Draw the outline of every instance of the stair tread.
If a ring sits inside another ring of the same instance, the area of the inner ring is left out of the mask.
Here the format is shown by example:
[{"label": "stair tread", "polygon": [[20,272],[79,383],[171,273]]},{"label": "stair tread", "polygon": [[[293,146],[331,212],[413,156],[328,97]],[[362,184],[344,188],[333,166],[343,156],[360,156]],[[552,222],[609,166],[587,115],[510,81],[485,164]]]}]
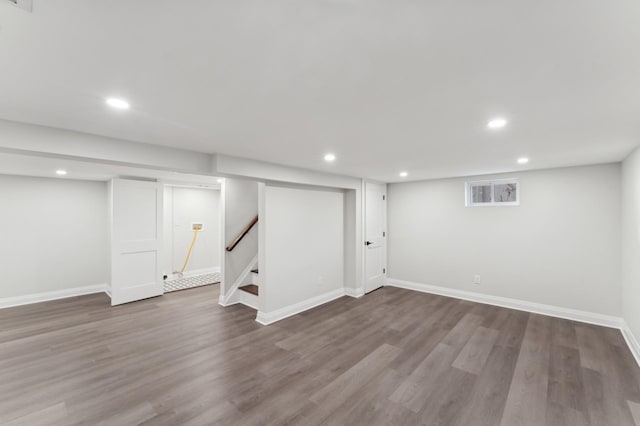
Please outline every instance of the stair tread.
[{"label": "stair tread", "polygon": [[259,273],[259,269],[257,268],[250,271],[253,273],[259,274],[257,273]]},{"label": "stair tread", "polygon": [[239,289],[255,295],[258,296],[259,292],[259,290],[258,286],[254,284],[249,284],[251,285],[247,285],[239,287]]}]

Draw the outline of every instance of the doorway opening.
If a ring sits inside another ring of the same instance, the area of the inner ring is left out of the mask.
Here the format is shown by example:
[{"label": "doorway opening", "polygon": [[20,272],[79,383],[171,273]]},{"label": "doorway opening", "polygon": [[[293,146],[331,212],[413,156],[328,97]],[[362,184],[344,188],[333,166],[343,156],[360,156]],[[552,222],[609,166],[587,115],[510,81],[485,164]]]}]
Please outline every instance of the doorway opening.
[{"label": "doorway opening", "polygon": [[221,228],[221,191],[219,185],[181,185],[165,184],[164,189],[164,227],[163,292],[167,293],[210,285],[219,284],[221,280],[222,245]]}]

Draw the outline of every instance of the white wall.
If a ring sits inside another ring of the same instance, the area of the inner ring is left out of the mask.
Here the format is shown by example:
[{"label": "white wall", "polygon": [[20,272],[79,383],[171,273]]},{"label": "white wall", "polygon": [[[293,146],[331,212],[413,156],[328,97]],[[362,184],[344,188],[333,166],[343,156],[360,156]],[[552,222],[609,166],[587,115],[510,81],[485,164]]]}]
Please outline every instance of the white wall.
[{"label": "white wall", "polygon": [[[258,183],[253,181],[238,179],[226,178],[224,184],[224,229],[225,247],[230,244],[258,213]],[[224,251],[224,263],[223,274],[224,292],[226,296],[233,285],[240,277],[251,261],[258,253],[258,230],[261,225],[259,221],[232,252]]]},{"label": "white wall", "polygon": [[[465,207],[465,181],[493,178],[487,176],[396,184],[389,185],[388,201],[389,239],[389,278],[488,294],[604,314],[620,316],[622,310],[620,264],[620,164],[613,164],[505,174],[497,177],[519,177],[521,186],[521,205],[517,207]],[[473,285],[474,274],[481,274],[482,285]]]},{"label": "white wall", "polygon": [[210,174],[212,157],[208,154],[180,149],[122,140],[68,130],[4,120],[0,120],[0,149],[28,153],[52,154],[57,157],[81,158],[105,161],[120,164],[156,167],[164,169],[194,173]]},{"label": "white wall", "polygon": [[165,236],[166,240],[165,249],[168,255],[165,267],[165,273],[169,274],[174,271],[180,271],[182,267],[194,234],[191,225],[196,222],[203,224],[203,230],[199,232],[187,268],[185,272],[206,269],[219,269],[221,264],[220,217],[219,209],[220,201],[220,190],[167,186],[165,190]]},{"label": "white wall", "polygon": [[266,186],[264,198],[266,220],[260,225],[265,227],[265,265],[261,265],[261,273],[266,294],[264,305],[266,313],[302,302],[344,287],[344,193],[338,190],[306,189],[286,187]]},{"label": "white wall", "polygon": [[361,258],[362,254],[361,247],[362,232],[359,226],[358,216],[362,212],[358,209],[357,196],[356,190],[344,190],[343,232],[344,240],[344,285],[351,295],[364,294],[361,279],[362,274],[361,270],[362,262]]},{"label": "white wall", "polygon": [[107,283],[108,256],[107,186],[105,182],[76,181],[64,179],[35,178],[0,175],[0,269],[1,273],[0,298],[14,297]]},{"label": "white wall", "polygon": [[623,162],[622,171],[622,283],[623,317],[636,338],[640,339],[640,149],[638,149]]}]

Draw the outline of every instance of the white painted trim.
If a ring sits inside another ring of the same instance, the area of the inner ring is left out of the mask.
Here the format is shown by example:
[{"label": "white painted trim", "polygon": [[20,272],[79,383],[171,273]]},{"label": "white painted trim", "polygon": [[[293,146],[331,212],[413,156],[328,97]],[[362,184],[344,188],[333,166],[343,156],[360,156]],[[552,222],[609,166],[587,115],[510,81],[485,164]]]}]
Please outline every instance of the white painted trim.
[{"label": "white painted trim", "polygon": [[215,184],[211,183],[205,184],[210,186],[204,186],[200,184],[191,184],[169,183],[164,183],[164,185],[170,187],[179,188],[192,189],[201,190],[220,191],[222,185],[217,183]]},{"label": "white painted trim", "polygon": [[219,246],[220,280],[220,296],[227,294],[226,287],[227,284],[225,279],[226,249],[225,245],[226,241],[225,223],[226,223],[225,209],[226,203],[226,180],[223,179],[221,186],[219,209],[219,237],[220,235]]},{"label": "white painted trim", "polygon": [[225,301],[223,297],[221,295],[219,298],[219,302],[218,302],[220,306],[226,307],[238,304],[242,303],[238,300],[230,301]]},{"label": "white painted trim", "polygon": [[245,283],[246,279],[250,276],[252,269],[255,269],[258,261],[258,255],[255,255],[249,263],[248,265],[242,272],[232,286],[227,292],[226,297],[224,294],[220,294],[219,299],[219,304],[223,306],[227,306],[238,303],[230,300],[238,289],[238,287]]},{"label": "white painted trim", "polygon": [[258,310],[258,296],[252,294],[245,291],[239,290],[237,293],[237,298],[238,302],[253,309]]},{"label": "white painted trim", "polygon": [[345,295],[348,296],[356,298],[362,297],[365,293],[363,288],[357,288],[357,289],[345,287],[344,292],[345,290]]},{"label": "white painted trim", "polygon": [[4,298],[0,298],[0,309],[31,304],[60,299],[98,293],[107,292],[108,288],[107,284],[100,284],[96,285],[86,286],[39,293],[12,297]]},{"label": "white painted trim", "polygon": [[268,325],[297,314],[341,297],[345,296],[345,288],[341,288],[306,300],[277,310],[269,313],[258,311],[256,319],[257,322],[263,325]]},{"label": "white painted trim", "polygon": [[626,342],[639,367],[640,365],[640,344],[632,332],[626,321],[623,321],[623,324],[621,328],[622,334]]},{"label": "white painted trim", "polygon": [[[258,182],[258,215],[259,219],[258,234],[258,240],[257,267],[259,267],[259,273],[257,279],[253,284],[258,285],[259,289],[258,293],[256,310],[259,311],[265,308],[267,299],[266,295],[269,291],[267,286],[265,284],[267,281],[267,262],[266,258],[267,250],[267,241],[266,232],[269,219],[267,214],[266,203],[266,184],[262,182]],[[252,272],[251,279],[255,278]]]},{"label": "white painted trim", "polygon": [[561,307],[490,295],[448,288],[388,278],[387,285],[406,289],[435,294],[492,305],[555,317],[597,325],[622,329],[624,321],[621,317],[612,316],[596,313]]}]

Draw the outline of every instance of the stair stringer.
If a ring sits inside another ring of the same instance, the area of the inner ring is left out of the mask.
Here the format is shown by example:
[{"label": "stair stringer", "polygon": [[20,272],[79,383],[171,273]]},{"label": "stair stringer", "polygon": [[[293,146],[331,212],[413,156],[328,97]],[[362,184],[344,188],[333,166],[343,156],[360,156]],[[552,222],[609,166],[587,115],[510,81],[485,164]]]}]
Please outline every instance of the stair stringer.
[{"label": "stair stringer", "polygon": [[[242,272],[237,280],[233,284],[229,290],[227,296],[221,294],[219,298],[219,304],[223,306],[227,306],[239,303],[244,304],[257,310],[258,300],[257,296],[249,294],[243,291],[238,290],[240,286],[251,284],[259,284],[253,282],[253,275],[251,271],[258,266],[258,256],[256,255]],[[250,298],[245,297],[244,294],[255,297],[255,302]]]}]

